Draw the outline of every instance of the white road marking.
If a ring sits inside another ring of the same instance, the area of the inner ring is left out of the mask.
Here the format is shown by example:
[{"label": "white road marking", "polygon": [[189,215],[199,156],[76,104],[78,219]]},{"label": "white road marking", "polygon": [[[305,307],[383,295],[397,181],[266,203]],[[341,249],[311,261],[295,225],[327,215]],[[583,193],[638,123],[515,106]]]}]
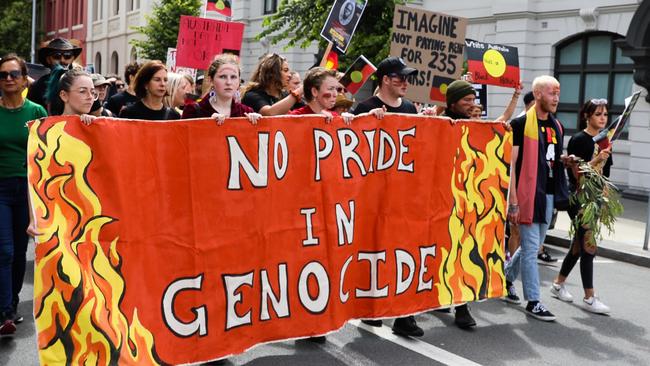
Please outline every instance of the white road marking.
[{"label": "white road marking", "polygon": [[381,327],[375,327],[365,324],[358,320],[353,320],[348,323],[362,329],[363,329],[391,342],[418,353],[432,360],[448,365],[471,366],[481,366],[479,364],[425,342],[416,339],[403,337],[393,334],[391,329],[385,325]]}]

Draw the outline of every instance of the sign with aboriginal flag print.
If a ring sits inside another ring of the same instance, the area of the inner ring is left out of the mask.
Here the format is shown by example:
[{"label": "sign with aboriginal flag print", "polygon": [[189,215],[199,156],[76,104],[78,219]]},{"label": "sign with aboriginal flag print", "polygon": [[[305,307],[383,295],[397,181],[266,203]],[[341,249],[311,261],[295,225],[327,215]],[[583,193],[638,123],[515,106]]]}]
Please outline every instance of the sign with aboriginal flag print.
[{"label": "sign with aboriginal flag print", "polygon": [[468,72],[471,72],[475,83],[492,85],[516,88],[520,82],[520,73],[518,55],[518,51],[516,47],[487,43],[466,39],[465,42],[468,67]]},{"label": "sign with aboriginal flag print", "polygon": [[340,81],[343,86],[352,94],[356,94],[363,85],[377,70],[373,64],[362,55],[358,57],[352,65],[348,69]]},{"label": "sign with aboriginal flag print", "polygon": [[[34,306],[40,362],[44,365],[161,365],[206,362],[242,352],[260,343],[320,335],[337,330],[353,319],[393,318],[453,304],[504,296],[504,221],[512,136],[500,124],[462,121],[452,125],[447,119],[412,115],[387,115],[380,123],[372,116],[359,117],[349,126],[336,116],[330,124],[321,116],[291,116],[262,118],[256,126],[243,119],[229,119],[220,127],[212,119],[158,122],[98,118],[87,127],[75,116],[52,117],[31,123],[28,145],[29,191],[39,233],[35,249]],[[444,135],[444,143],[431,144]]]}]

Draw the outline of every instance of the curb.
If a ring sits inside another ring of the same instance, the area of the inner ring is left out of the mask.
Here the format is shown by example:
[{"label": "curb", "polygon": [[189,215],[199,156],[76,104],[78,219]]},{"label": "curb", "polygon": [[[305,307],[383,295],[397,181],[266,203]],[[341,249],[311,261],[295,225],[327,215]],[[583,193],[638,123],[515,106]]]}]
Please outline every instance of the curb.
[{"label": "curb", "polygon": [[[597,255],[603,257],[620,261],[643,267],[650,268],[650,258],[611,249],[605,247],[599,246],[597,250]],[[570,240],[562,237],[552,235],[548,234],[545,239],[545,244],[548,244],[565,248],[570,248]]]}]

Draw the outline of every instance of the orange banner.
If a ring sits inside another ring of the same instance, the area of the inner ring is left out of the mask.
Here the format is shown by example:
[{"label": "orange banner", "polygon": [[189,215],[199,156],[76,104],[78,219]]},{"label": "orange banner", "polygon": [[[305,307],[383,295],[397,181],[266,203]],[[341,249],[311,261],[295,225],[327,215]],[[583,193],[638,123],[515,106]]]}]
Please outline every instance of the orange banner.
[{"label": "orange banner", "polygon": [[34,288],[34,307],[41,364],[71,364],[128,365],[173,364],[213,360],[244,351],[258,343],[329,333],[354,318],[387,318],[418,313],[450,304],[503,296],[504,292],[503,247],[506,198],[512,137],[497,123],[460,122],[452,126],[447,119],[390,114],[379,122],[373,117],[358,118],[348,127],[337,117],[330,125],[317,116],[264,118],[256,127],[241,119],[230,119],[221,127],[211,120],[193,120],[168,123],[101,119],[86,127],[75,117],[54,117],[31,123],[29,146],[30,196],[42,235],[37,238]]}]

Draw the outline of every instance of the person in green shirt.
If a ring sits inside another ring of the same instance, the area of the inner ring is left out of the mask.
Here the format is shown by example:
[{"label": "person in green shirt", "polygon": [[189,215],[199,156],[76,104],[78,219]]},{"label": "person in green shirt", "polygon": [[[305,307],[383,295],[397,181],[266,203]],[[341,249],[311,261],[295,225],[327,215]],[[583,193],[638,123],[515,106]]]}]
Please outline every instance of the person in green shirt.
[{"label": "person in green shirt", "polygon": [[21,323],[23,318],[17,314],[18,296],[21,290],[25,273],[28,236],[37,234],[30,222],[30,218],[27,191],[27,170],[26,165],[28,132],[26,122],[48,116],[44,108],[22,97],[22,93],[27,84],[27,69],[24,59],[10,53],[0,59],[0,90],[3,94],[0,98],[0,335],[12,334],[16,331],[15,323]]}]

